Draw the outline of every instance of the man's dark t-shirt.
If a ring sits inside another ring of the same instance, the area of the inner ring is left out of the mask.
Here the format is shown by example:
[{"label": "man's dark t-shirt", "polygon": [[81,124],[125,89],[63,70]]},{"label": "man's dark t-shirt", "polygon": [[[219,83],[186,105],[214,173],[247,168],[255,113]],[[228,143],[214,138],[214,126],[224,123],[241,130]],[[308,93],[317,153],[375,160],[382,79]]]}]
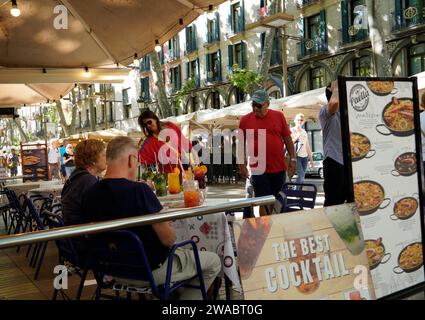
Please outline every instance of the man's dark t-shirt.
[{"label": "man's dark t-shirt", "polygon": [[[135,182],[125,179],[105,179],[96,183],[85,195],[83,199],[83,214],[86,218],[88,222],[95,222],[125,218],[156,213],[162,210],[162,206],[148,185],[139,182]],[[148,225],[129,229],[137,233],[143,243],[145,251],[152,269],[157,269],[166,259],[170,249],[161,243],[152,226]]]}]

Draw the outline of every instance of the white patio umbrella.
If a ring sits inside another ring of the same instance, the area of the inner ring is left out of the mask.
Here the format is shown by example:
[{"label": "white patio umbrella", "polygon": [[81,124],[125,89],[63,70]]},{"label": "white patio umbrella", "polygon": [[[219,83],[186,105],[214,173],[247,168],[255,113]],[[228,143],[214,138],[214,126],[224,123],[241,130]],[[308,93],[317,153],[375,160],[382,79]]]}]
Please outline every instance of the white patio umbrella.
[{"label": "white patio umbrella", "polygon": [[[274,110],[279,110],[283,112],[287,120],[291,120],[300,112],[304,114],[307,119],[313,120],[317,120],[320,107],[326,103],[325,88],[321,88],[279,99],[271,99],[270,108]],[[197,113],[195,121],[202,125],[213,125],[223,127],[237,128],[240,118],[252,111],[251,101],[245,102],[225,108],[216,110],[203,110]]]}]

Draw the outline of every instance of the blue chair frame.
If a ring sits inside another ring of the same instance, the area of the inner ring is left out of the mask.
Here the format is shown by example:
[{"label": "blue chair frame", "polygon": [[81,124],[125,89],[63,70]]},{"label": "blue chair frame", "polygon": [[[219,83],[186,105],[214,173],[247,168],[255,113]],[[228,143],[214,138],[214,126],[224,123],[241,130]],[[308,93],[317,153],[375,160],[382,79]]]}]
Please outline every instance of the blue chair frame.
[{"label": "blue chair frame", "polygon": [[[78,290],[76,296],[75,300],[80,300],[84,286],[85,279],[90,268],[88,261],[81,261],[77,251],[71,239],[67,238],[55,240],[56,245],[58,249],[59,257],[59,261],[62,265],[66,261],[70,263],[74,267],[76,271],[75,273],[80,277],[80,282]],[[50,229],[64,227],[64,223],[62,218],[60,214],[55,213],[45,210],[43,213],[45,220],[47,224]],[[65,299],[72,300],[63,290],[59,290],[54,287],[53,293],[52,300],[56,300],[59,291]]]},{"label": "blue chair frame", "polygon": [[[203,300],[207,299],[204,280],[196,244],[191,240],[184,241],[176,244],[170,248],[165,282],[163,286],[158,286],[155,282],[142,241],[135,233],[129,230],[121,230],[89,237],[90,258],[96,280],[98,284],[96,292],[96,299],[105,298],[110,298],[112,297],[101,293],[104,284],[103,280],[105,275],[148,282],[150,286],[152,294],[160,300],[168,300],[171,293],[182,287],[188,287],[201,290]],[[197,275],[187,280],[175,282],[171,285],[171,281],[173,261],[174,254],[177,248],[191,244],[193,250],[197,271]],[[198,277],[200,285],[193,285],[188,282]]]},{"label": "blue chair frame", "polygon": [[304,208],[308,208],[312,209],[314,208],[317,194],[317,187],[313,184],[285,183],[282,189],[283,192],[286,196],[286,202],[284,212],[295,211],[300,210],[304,210]]}]

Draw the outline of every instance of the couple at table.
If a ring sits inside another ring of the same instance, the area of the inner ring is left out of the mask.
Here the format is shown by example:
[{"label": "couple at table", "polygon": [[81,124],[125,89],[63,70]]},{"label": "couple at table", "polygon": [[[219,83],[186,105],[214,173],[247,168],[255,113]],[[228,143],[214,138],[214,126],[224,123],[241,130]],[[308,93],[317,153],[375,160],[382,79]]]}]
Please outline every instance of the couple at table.
[{"label": "couple at table", "polygon": [[[127,137],[117,137],[108,144],[107,149],[93,140],[87,140],[77,145],[75,157],[77,169],[71,176],[64,188],[62,194],[62,201],[64,220],[67,225],[110,220],[160,212],[162,207],[152,190],[144,183],[135,182],[138,168],[137,154],[138,150],[132,139]],[[165,283],[167,260],[169,249],[176,242],[176,234],[169,221],[131,229],[141,238],[142,243],[150,244],[144,247],[156,281],[159,285]],[[177,281],[191,278],[197,273],[195,265],[193,252],[188,249],[179,248],[174,255],[172,281]],[[217,254],[210,252],[199,252],[206,288],[210,286],[221,270],[221,262]],[[200,291],[186,288],[181,293],[180,298],[190,300],[201,298]],[[97,181],[94,174],[102,170],[107,167],[104,179]],[[90,147],[92,152],[87,152]]]}]

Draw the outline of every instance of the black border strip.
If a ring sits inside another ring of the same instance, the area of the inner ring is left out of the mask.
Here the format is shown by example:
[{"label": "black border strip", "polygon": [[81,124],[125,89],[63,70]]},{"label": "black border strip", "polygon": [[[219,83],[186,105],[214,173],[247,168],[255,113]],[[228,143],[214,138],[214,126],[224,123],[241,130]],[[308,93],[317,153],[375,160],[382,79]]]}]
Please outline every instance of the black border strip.
[{"label": "black border strip", "polygon": [[[349,184],[349,199],[354,202],[353,179],[353,174],[351,156],[348,112],[346,83],[349,81],[385,81],[410,82],[412,83],[414,110],[415,140],[417,164],[417,173],[419,192],[421,196],[419,197],[420,207],[421,234],[422,240],[423,255],[425,255],[424,245],[425,243],[424,205],[424,181],[422,163],[422,150],[419,108],[419,95],[417,81],[416,77],[409,78],[391,77],[352,77],[338,76],[339,99],[341,122],[341,132],[342,138],[344,166]],[[391,294],[378,299],[402,299],[425,290],[425,281],[415,285]],[[424,276],[425,278],[425,266],[423,266]]]}]

